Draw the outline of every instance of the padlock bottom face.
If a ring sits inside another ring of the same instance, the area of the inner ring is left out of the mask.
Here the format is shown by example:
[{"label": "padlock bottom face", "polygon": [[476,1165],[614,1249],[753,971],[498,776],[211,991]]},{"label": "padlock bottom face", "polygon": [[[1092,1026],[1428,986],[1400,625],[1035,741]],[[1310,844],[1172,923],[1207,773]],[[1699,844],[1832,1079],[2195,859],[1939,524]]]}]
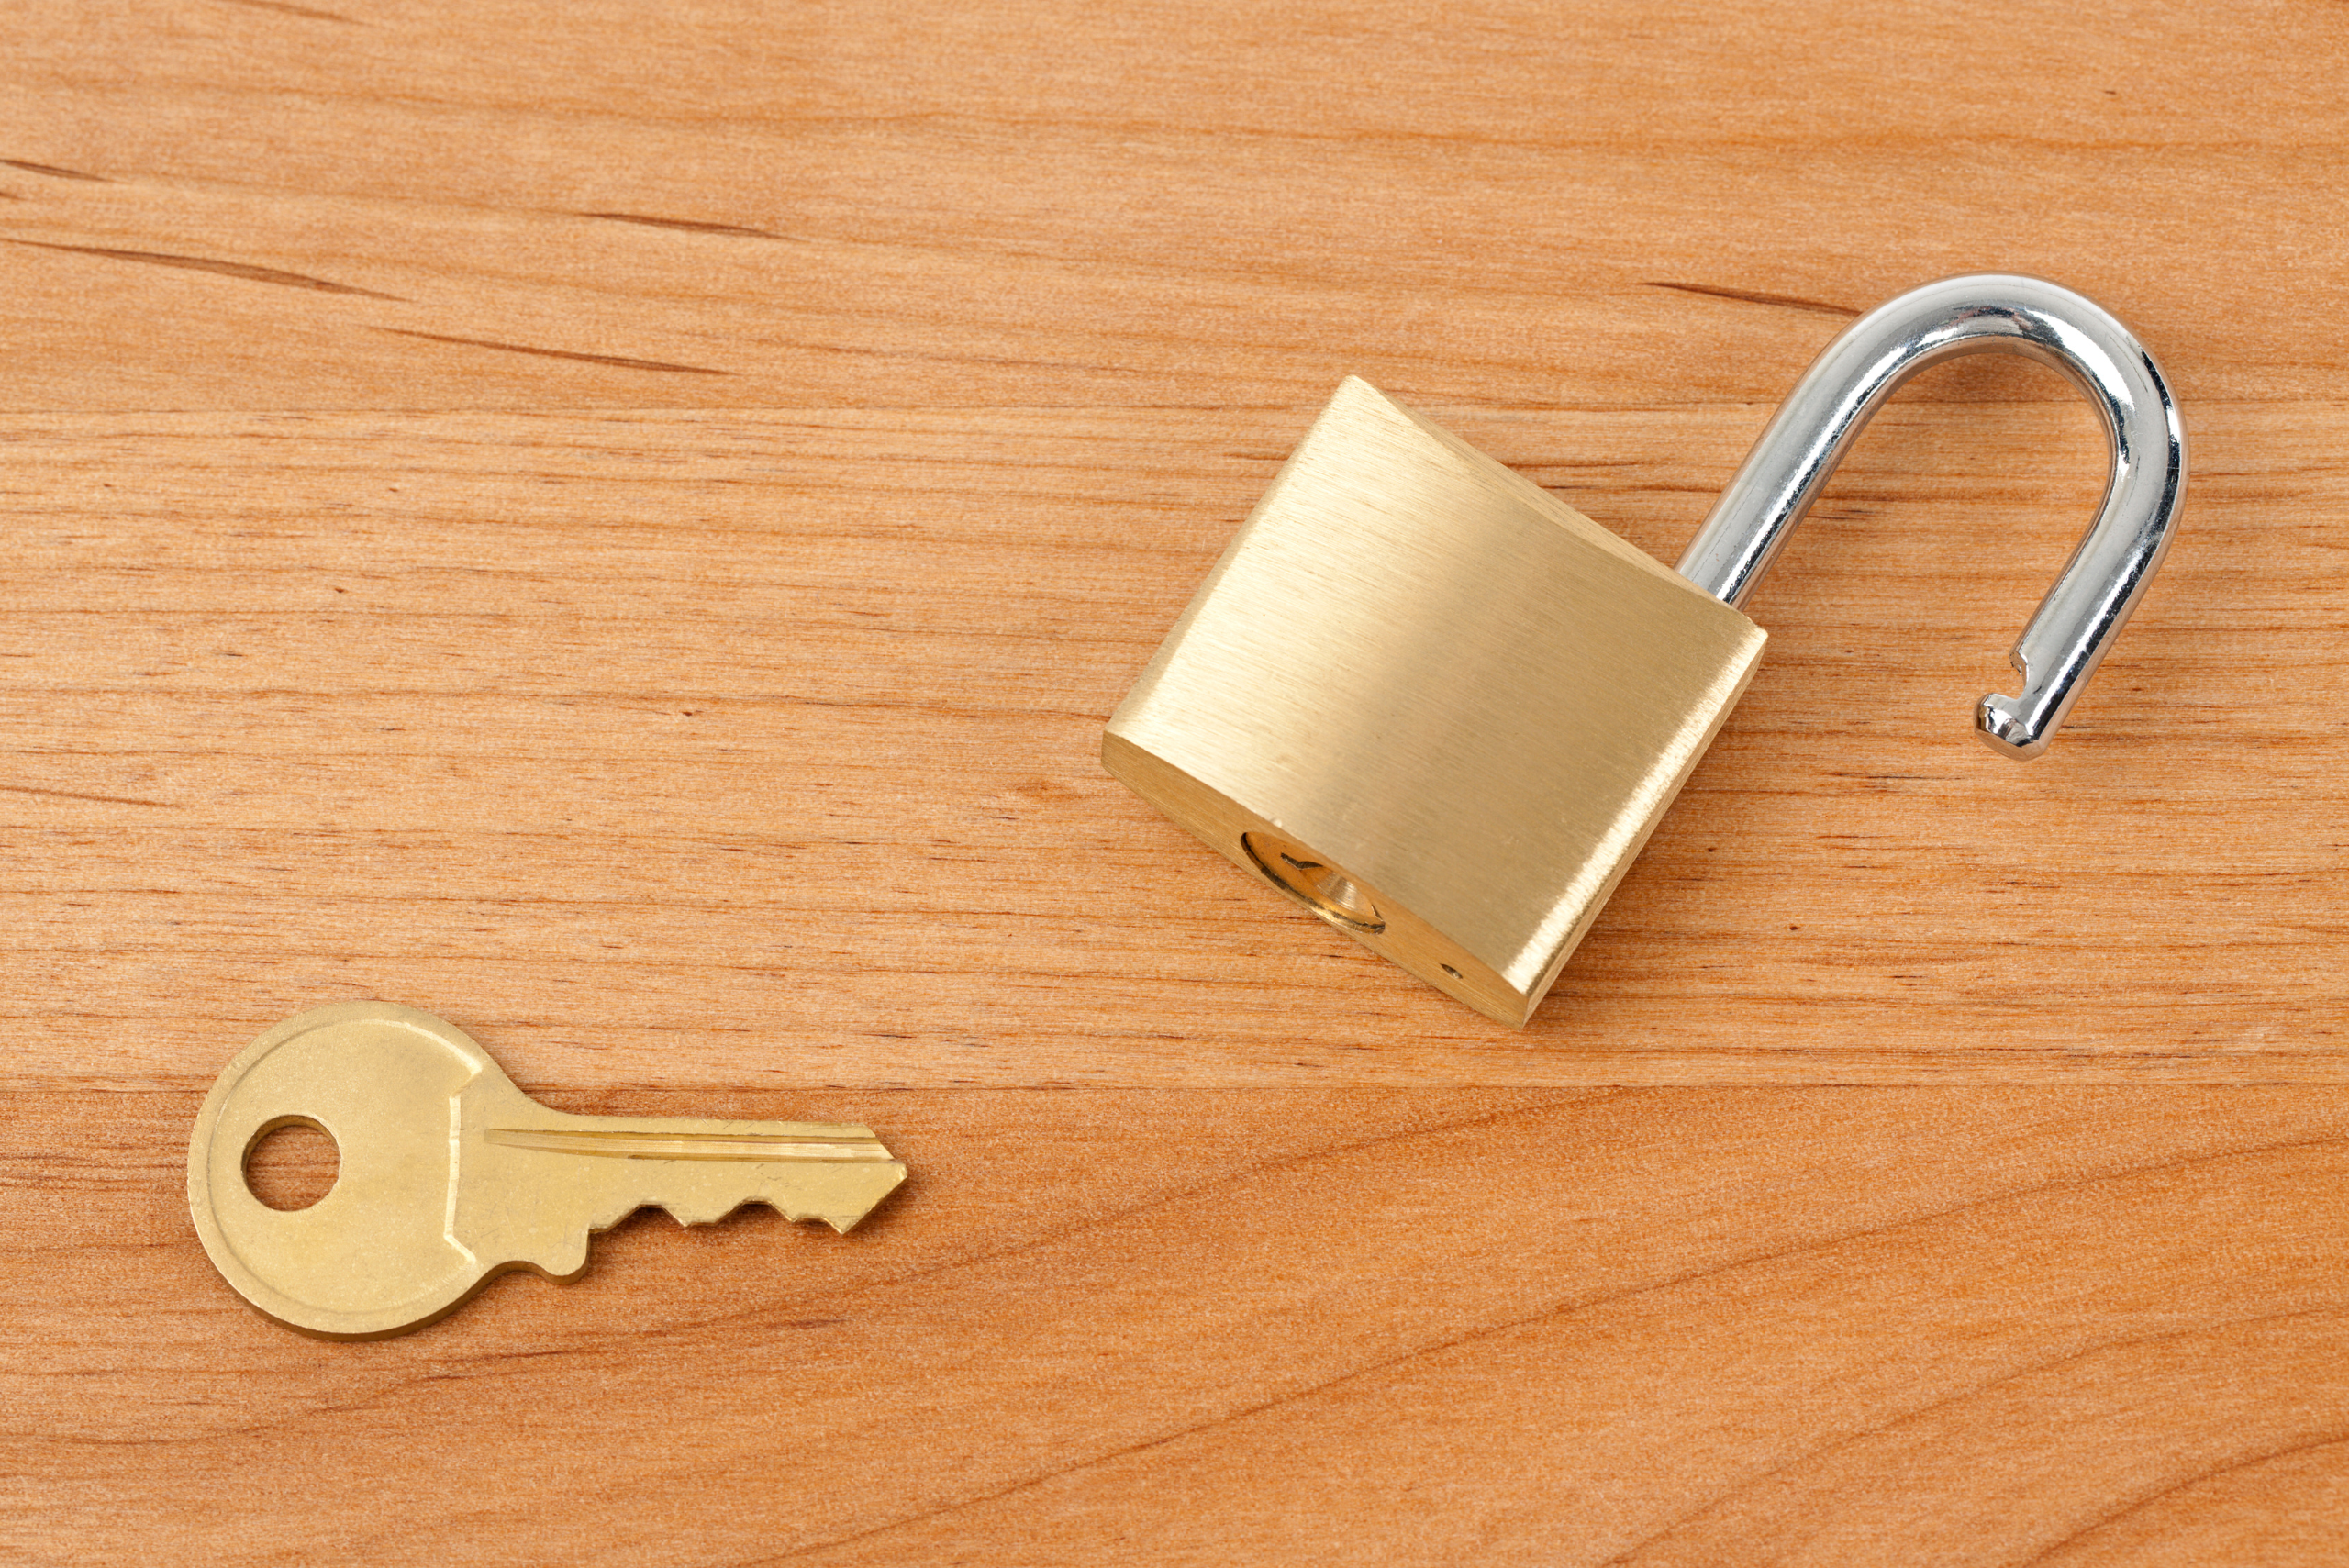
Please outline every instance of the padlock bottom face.
[{"label": "padlock bottom face", "polygon": [[1765,637],[1753,623],[1522,478],[1351,378],[1313,428],[1112,717],[1102,751],[1108,770],[1246,873],[1465,1004],[1512,1027],[1526,1022],[1750,680]]},{"label": "padlock bottom face", "polygon": [[1492,965],[1417,916],[1408,905],[1334,858],[1112,732],[1104,739],[1103,760],[1108,770],[1181,826],[1246,872],[1337,929],[1496,1020],[1520,1026],[1530,1013],[1531,1003]]}]

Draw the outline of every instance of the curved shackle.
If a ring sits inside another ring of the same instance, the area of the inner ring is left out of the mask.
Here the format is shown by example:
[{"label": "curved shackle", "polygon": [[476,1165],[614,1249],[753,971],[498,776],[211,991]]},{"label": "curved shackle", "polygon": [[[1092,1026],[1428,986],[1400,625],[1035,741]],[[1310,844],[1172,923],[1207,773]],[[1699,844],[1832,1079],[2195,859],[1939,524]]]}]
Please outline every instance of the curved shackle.
[{"label": "curved shackle", "polygon": [[1733,606],[1742,605],[1869,418],[1898,385],[1931,365],[1970,353],[2009,350],[2063,371],[2095,403],[2110,446],[2110,479],[2094,522],[2012,650],[2009,659],[2025,682],[2020,696],[1985,695],[1976,707],[1976,732],[1994,749],[2020,761],[2043,754],[2159,566],[2184,493],[2186,450],[2180,417],[2154,360],[2123,325],[2092,301],[2046,281],[2016,275],[1979,274],[1947,278],[1900,295],[1861,317],[1819,357],[1778,411],[1677,563],[1677,573]]}]

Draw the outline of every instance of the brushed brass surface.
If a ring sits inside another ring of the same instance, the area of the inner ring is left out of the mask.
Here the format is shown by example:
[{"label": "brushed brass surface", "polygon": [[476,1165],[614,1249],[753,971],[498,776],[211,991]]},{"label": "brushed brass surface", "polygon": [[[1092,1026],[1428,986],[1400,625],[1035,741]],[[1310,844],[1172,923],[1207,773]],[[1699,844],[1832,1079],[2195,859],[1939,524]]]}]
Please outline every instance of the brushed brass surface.
[{"label": "brushed brass surface", "polygon": [[1106,767],[1200,840],[1366,946],[1499,1022],[1524,1025],[1751,679],[1766,635],[1751,621],[1526,480],[1369,386],[1345,380],[1111,717],[1102,744]]},{"label": "brushed brass surface", "polygon": [[[227,1067],[204,1104],[190,1141],[189,1210],[210,1259],[231,1285],[262,1312],[305,1332],[337,1339],[377,1338],[411,1330],[447,1314],[496,1273],[525,1266],[561,1281],[584,1271],[589,1235],[645,1207],[662,1207],[684,1225],[711,1223],[747,1202],[766,1202],[792,1219],[820,1219],[845,1233],[903,1180],[906,1170],[865,1127],[828,1124],[581,1117],[551,1110],[526,1096],[462,1029],[427,1012],[386,1003],[357,1002],[313,1009],[268,1031]],[[294,1122],[319,1128],[335,1140],[341,1164],[333,1186],[316,1203],[292,1211],[265,1206],[246,1183],[245,1162],[267,1133]]]}]

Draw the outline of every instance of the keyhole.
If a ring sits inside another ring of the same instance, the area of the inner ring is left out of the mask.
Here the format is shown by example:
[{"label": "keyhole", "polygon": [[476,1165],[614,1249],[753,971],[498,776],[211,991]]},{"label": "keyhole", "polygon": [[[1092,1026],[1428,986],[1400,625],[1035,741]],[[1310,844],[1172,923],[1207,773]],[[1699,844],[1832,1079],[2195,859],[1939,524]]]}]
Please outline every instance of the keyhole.
[{"label": "keyhole", "polygon": [[1370,934],[1384,932],[1386,924],[1368,889],[1347,873],[1267,833],[1251,832],[1242,836],[1242,847],[1260,870],[1279,887],[1317,913],[1344,928]]},{"label": "keyhole", "polygon": [[307,1118],[287,1118],[264,1128],[248,1148],[243,1167],[247,1185],[257,1199],[273,1209],[291,1211],[310,1207],[329,1194],[339,1176],[340,1154],[335,1140],[320,1124]]}]

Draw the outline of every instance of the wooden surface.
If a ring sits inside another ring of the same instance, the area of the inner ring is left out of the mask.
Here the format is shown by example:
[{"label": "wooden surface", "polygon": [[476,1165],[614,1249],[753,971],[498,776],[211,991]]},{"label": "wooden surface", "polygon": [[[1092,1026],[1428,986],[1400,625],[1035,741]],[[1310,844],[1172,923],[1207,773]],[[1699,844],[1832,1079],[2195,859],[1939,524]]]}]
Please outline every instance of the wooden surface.
[{"label": "wooden surface", "polygon": [[[2349,273],[2340,232],[2349,12],[2310,4],[2110,17],[2050,6],[1825,7],[649,6],[176,1],[20,9],[0,25],[0,1558],[10,1562],[2320,1564],[2349,1558],[2349,1298],[2343,1297],[2349,677]],[[2051,756],[2017,769],[1966,739],[1968,714],[2096,503],[2103,454],[2089,410],[2044,369],[1981,359],[1925,376],[1877,422],[1751,607],[1774,638],[1754,687],[1529,1031],[1488,1025],[1241,880],[1099,773],[1098,727],[1340,374],[1361,373],[1669,561],[1805,362],[1855,312],[1917,281],[1985,266],[2049,274],[2114,308],[2161,357],[2192,438],[2189,506],[2171,561]],[[356,995],[441,1010],[544,1099],[571,1110],[867,1119],[916,1173],[849,1239],[749,1214],[703,1231],[640,1217],[567,1288],[515,1277],[413,1339],[352,1347],[302,1340],[246,1311],[206,1263],[182,1197],[185,1129],[219,1065],[277,1018]]]}]

